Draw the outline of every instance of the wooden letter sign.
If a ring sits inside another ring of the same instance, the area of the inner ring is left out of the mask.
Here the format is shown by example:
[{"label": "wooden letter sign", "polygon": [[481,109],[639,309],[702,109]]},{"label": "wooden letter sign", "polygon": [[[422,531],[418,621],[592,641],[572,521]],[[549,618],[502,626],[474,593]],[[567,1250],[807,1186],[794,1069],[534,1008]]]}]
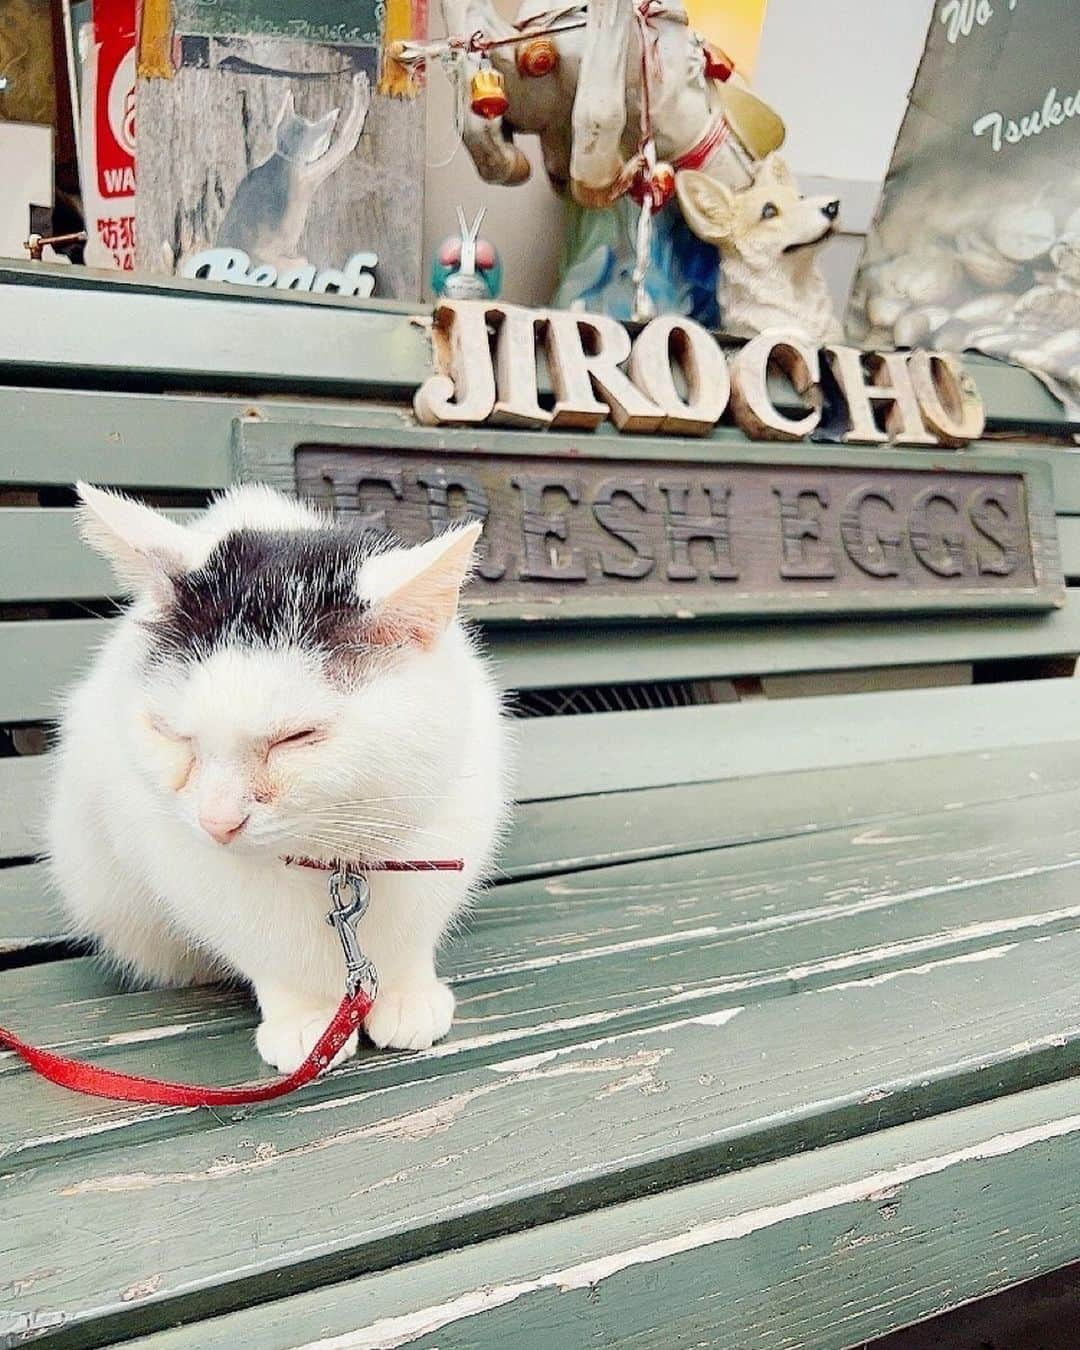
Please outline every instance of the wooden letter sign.
[{"label": "wooden letter sign", "polygon": [[[466,301],[441,303],[435,310],[432,331],[435,372],[417,391],[413,405],[421,425],[508,425],[537,428],[594,428],[609,417],[619,431],[673,435],[707,436],[727,412],[751,440],[792,440],[808,437],[821,423],[823,401],[819,353],[797,336],[769,331],[752,340],[733,357],[730,371],[722,349],[706,329],[686,318],[665,316],[652,320],[632,342],[623,325],[608,317],[561,311],[536,312],[509,305]],[[861,353],[855,349],[831,344],[823,350],[835,387],[846,406],[845,443],[961,446],[982,435],[985,418],[975,383],[953,355],[941,353]],[[796,392],[808,401],[807,415],[794,420],[775,408],[766,379],[773,369],[786,374]],[[548,405],[541,401],[537,364],[542,352],[555,396]]]},{"label": "wooden letter sign", "polygon": [[[513,453],[514,433],[471,432],[459,451],[430,445],[430,432],[394,433],[395,449],[380,448],[378,429],[363,433],[342,430],[337,446],[301,445],[287,466],[301,492],[360,522],[391,529],[407,542],[422,542],[463,517],[485,524],[478,571],[467,595],[472,612],[495,618],[623,617],[1024,608],[1044,610],[1063,603],[1064,593],[1047,469],[1041,465],[989,459],[963,460],[914,452],[727,448],[731,462],[621,455],[619,438],[545,434],[553,454],[526,453],[542,438],[525,436],[524,453]],[[485,385],[480,371],[467,393],[475,399]],[[273,468],[263,459],[258,472],[273,477]]]}]

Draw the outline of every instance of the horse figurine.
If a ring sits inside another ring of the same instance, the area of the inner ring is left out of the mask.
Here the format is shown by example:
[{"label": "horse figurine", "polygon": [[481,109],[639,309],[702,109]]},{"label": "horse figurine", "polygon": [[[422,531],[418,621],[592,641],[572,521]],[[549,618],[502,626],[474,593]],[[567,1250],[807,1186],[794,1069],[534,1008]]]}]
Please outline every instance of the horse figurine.
[{"label": "horse figurine", "polygon": [[517,184],[528,178],[531,166],[513,138],[519,133],[539,136],[546,173],[557,190],[569,189],[575,200],[587,207],[605,207],[655,173],[642,157],[647,133],[655,145],[655,169],[673,175],[686,168],[703,171],[734,190],[751,184],[754,164],[779,147],[785,135],[782,120],[748,90],[743,79],[689,25],[684,8],[667,0],[590,0],[545,11],[540,0],[524,0],[514,24],[502,18],[491,0],[442,0],[448,33],[481,36],[493,45],[484,53],[505,84],[507,107],[503,116],[484,117],[466,107],[462,138],[483,180],[497,184]]}]

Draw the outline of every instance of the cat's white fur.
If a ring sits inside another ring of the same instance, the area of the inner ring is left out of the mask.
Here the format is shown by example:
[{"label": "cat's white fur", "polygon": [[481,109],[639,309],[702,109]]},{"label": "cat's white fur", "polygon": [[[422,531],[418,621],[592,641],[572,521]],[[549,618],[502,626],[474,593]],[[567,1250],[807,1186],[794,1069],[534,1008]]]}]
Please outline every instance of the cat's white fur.
[{"label": "cat's white fur", "polygon": [[[464,857],[464,874],[371,874],[371,906],[359,926],[360,942],[380,972],[380,993],[365,1026],[375,1045],[423,1049],[449,1031],[455,1003],[435,973],[435,950],[489,866],[505,808],[504,733],[499,698],[486,665],[456,617],[457,596],[480,527],[462,528],[420,547],[383,553],[362,565],[356,586],[377,614],[404,615],[419,639],[390,648],[374,674],[357,683],[328,677],[318,654],[294,646],[277,650],[232,644],[197,662],[145,670],[148,621],[169,602],[171,573],[198,568],[219,540],[237,528],[321,530],[330,518],[267,488],[245,487],[227,493],[192,526],[182,527],[138,503],[80,484],[85,537],[109,558],[136,598],[68,699],[62,719],[49,824],[52,873],[78,931],[93,938],[116,963],[138,978],[179,984],[236,973],[254,988],[262,1017],[256,1040],[262,1058],[286,1073],[301,1063],[335,1011],[343,990],[343,958],[336,936],[327,924],[327,875],[283,863],[283,854],[349,858]],[[273,737],[310,726],[326,731],[321,741],[266,750]],[[225,844],[207,832],[246,816],[246,824]]]}]

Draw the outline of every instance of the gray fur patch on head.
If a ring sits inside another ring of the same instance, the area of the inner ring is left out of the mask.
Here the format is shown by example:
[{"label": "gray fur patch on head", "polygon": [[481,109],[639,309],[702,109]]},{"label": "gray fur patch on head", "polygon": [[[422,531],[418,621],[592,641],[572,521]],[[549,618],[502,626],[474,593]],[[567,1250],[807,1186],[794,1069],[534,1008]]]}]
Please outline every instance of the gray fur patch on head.
[{"label": "gray fur patch on head", "polygon": [[277,648],[299,647],[330,654],[356,643],[367,607],[357,592],[357,579],[364,560],[397,544],[393,536],[379,531],[336,524],[325,529],[285,530],[239,529],[228,534],[217,544],[201,568],[172,577],[173,597],[160,616],[147,622],[151,662],[202,660],[225,646]]}]

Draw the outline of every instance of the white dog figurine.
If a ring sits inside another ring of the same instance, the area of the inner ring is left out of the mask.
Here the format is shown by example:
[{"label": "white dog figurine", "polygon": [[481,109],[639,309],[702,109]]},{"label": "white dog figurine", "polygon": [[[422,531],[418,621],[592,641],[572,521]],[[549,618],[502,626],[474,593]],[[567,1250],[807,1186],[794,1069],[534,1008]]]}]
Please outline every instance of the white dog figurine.
[{"label": "white dog figurine", "polygon": [[817,247],[834,231],[839,213],[838,199],[802,197],[788,169],[778,157],[772,154],[759,163],[751,186],[735,191],[702,172],[687,170],[676,175],[677,194],[684,218],[698,238],[715,245],[721,254],[718,296],[724,331],[732,336],[751,337],[768,328],[782,328],[805,337],[816,344],[841,339],[842,330],[816,262]]}]

